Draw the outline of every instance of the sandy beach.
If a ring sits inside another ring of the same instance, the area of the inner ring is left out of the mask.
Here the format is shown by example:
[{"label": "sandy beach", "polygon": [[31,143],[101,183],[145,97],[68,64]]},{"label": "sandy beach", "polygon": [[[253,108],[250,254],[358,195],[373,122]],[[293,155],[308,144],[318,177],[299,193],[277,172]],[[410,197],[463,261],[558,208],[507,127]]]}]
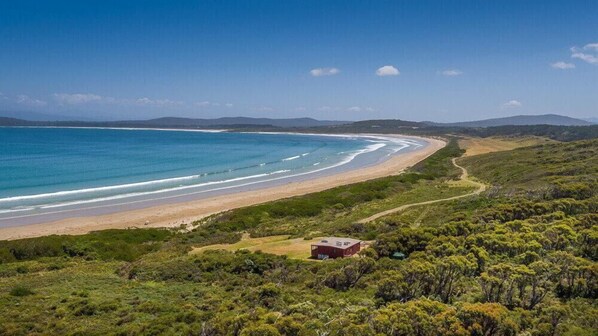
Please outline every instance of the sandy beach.
[{"label": "sandy beach", "polygon": [[[446,144],[442,140],[426,138],[429,143],[426,147],[412,152],[400,153],[377,165],[344,172],[330,176],[320,177],[305,181],[293,182],[278,186],[180,203],[160,205],[146,208],[95,216],[71,218],[38,224],[0,228],[0,240],[26,238],[57,234],[81,234],[104,229],[119,229],[139,227],[176,227],[182,224],[188,224],[213,214],[232,209],[310,193],[324,190],[338,186],[386,176],[398,174],[437,151]],[[410,138],[401,134],[401,138]]]}]

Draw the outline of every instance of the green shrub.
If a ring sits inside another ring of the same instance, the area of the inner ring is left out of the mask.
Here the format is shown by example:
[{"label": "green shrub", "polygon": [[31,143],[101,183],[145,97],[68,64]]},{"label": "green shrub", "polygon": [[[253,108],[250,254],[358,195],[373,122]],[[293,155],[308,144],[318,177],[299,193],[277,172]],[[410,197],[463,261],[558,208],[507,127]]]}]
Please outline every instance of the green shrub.
[{"label": "green shrub", "polygon": [[0,241],[0,263],[5,263],[17,260],[33,260],[46,257],[57,257],[61,256],[74,257],[84,257],[91,259],[132,261],[143,255],[156,250],[160,247],[160,243],[166,241],[174,234],[170,231],[163,229],[134,229],[116,230],[100,231],[78,236],[57,235],[8,241]]},{"label": "green shrub", "polygon": [[29,288],[22,285],[16,285],[18,286],[14,286],[10,291],[9,294],[13,296],[22,297],[32,295],[35,293],[30,289]]}]

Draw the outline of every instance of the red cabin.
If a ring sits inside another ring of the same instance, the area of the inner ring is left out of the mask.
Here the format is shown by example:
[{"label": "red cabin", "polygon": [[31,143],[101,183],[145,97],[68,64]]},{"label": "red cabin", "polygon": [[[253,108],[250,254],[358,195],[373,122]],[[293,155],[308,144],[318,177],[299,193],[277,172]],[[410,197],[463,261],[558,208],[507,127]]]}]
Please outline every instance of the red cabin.
[{"label": "red cabin", "polygon": [[360,251],[361,241],[359,240],[348,238],[343,238],[332,237],[323,239],[319,242],[315,243],[311,245],[311,254],[312,258],[321,260],[330,258],[349,257]]}]

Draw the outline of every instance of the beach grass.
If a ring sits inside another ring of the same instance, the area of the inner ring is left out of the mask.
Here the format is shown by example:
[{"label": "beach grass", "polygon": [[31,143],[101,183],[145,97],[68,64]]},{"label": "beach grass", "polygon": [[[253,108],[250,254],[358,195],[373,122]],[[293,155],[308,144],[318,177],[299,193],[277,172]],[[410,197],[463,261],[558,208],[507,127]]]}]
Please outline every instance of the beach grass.
[{"label": "beach grass", "polygon": [[284,255],[290,258],[305,260],[309,259],[311,255],[311,244],[323,238],[317,237],[311,239],[299,238],[292,238],[288,235],[281,235],[253,238],[246,235],[240,241],[233,244],[217,244],[205,246],[193,249],[189,254],[196,254],[211,250],[222,250],[234,252],[241,250],[247,250],[253,252],[260,251],[264,253],[268,253],[278,255]]},{"label": "beach grass", "polygon": [[513,137],[496,136],[494,137],[488,137],[484,138],[476,137],[464,137],[459,140],[459,146],[465,150],[464,157],[472,156],[494,152],[511,150],[517,148],[537,145],[551,143],[556,141],[551,139],[537,136]]}]

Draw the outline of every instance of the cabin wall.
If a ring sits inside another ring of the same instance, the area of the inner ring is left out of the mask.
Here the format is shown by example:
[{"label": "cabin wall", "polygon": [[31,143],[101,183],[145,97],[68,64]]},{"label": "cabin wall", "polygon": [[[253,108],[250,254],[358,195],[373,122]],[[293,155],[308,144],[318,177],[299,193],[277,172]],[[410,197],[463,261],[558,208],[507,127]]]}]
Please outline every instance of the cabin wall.
[{"label": "cabin wall", "polygon": [[327,255],[331,258],[347,257],[359,252],[360,248],[360,244],[356,244],[346,249],[342,249],[330,246],[318,246],[314,249],[312,249],[311,253],[312,257],[317,259],[319,255]]},{"label": "cabin wall", "polygon": [[351,256],[359,252],[360,250],[360,245],[362,245],[358,243],[350,247],[345,250],[345,256]]}]

